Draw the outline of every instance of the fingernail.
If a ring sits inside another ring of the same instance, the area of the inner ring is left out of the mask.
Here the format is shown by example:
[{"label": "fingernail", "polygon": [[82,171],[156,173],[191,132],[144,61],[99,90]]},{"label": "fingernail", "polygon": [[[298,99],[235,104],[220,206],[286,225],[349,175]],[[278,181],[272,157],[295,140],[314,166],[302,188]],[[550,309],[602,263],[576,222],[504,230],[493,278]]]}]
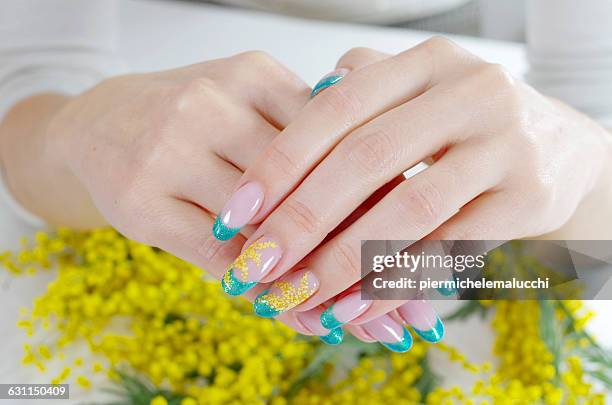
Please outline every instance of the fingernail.
[{"label": "fingernail", "polygon": [[323,326],[328,329],[333,329],[339,327],[348,322],[356,318],[367,310],[373,301],[361,299],[362,291],[356,291],[344,297],[343,297],[334,303],[322,313],[320,321]]},{"label": "fingernail", "polygon": [[305,269],[288,275],[272,283],[270,287],[259,295],[255,300],[253,305],[255,313],[262,317],[269,318],[274,317],[291,309],[305,301],[317,291],[319,287],[319,281],[311,271]]},{"label": "fingernail", "polygon": [[336,345],[341,343],[344,337],[344,333],[341,327],[334,328],[330,331],[329,329],[324,327],[321,323],[321,315],[323,310],[319,308],[308,311],[299,313],[296,316],[297,320],[308,330],[315,335],[319,336],[320,340],[329,345]]},{"label": "fingernail", "polygon": [[333,85],[343,79],[349,72],[349,70],[345,68],[341,68],[333,71],[329,73],[322,78],[317,83],[313,88],[311,92],[311,98],[315,96],[323,90]]},{"label": "fingernail", "polygon": [[234,296],[241,295],[255,286],[277,264],[283,254],[279,244],[276,240],[263,236],[249,246],[238,256],[224,275],[221,282],[223,290],[228,294]]},{"label": "fingernail", "polygon": [[218,240],[227,241],[236,235],[244,225],[246,225],[255,215],[261,206],[264,198],[264,194],[262,186],[256,182],[248,182],[238,189],[234,193],[217,217],[213,226],[213,234]]},{"label": "fingernail", "polygon": [[321,336],[319,338],[320,340],[329,345],[337,345],[341,343],[342,343],[344,336],[344,332],[343,330],[340,326],[339,328],[335,328],[330,331],[327,335]]},{"label": "fingernail", "polygon": [[453,295],[457,293],[459,291],[451,284],[455,282],[455,277],[451,276],[449,280],[450,282],[451,283],[446,283],[442,286],[441,287],[437,287],[436,290],[441,294],[448,297]]},{"label": "fingernail", "polygon": [[401,318],[408,324],[410,324],[415,333],[425,340],[431,343],[436,343],[443,339],[445,330],[443,324],[430,303],[424,300],[414,300],[406,303],[399,307],[397,311]]},{"label": "fingernail", "polygon": [[408,351],[412,346],[413,341],[412,337],[407,329],[397,322],[387,314],[382,316],[362,325],[366,332],[379,341],[384,346],[390,350],[402,353]]}]

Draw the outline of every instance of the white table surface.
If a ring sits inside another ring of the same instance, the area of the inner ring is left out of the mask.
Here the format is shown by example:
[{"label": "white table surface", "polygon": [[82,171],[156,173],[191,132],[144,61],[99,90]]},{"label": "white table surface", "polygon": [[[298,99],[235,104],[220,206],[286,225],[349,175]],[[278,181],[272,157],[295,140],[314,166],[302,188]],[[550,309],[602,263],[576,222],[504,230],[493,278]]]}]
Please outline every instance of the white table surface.
[{"label": "white table surface", "polygon": [[[406,30],[303,20],[199,4],[164,1],[125,0],[121,7],[121,24],[122,28],[120,52],[134,71],[149,71],[175,67],[255,49],[265,50],[285,64],[311,84],[333,68],[338,57],[351,47],[366,46],[392,53],[407,49],[428,37],[432,34]],[[15,326],[19,307],[30,305],[32,299],[43,292],[50,275],[31,278],[13,279],[0,272],[0,307],[2,311],[0,318],[0,383],[48,382],[55,370],[43,376],[32,368],[20,366],[23,334]],[[448,323],[446,342],[459,346],[473,361],[480,362],[491,358],[490,350],[493,336],[487,325],[474,319],[459,323]],[[517,76],[521,76],[526,68],[522,45],[469,38],[454,37],[456,41],[471,51],[492,62],[501,63]],[[19,236],[32,234],[33,230],[21,223],[4,207],[0,205],[0,250],[17,246]],[[612,330],[609,319],[612,301],[589,302],[599,314],[593,322],[591,329],[601,342],[612,344]],[[457,368],[445,366],[443,371],[448,383],[464,385],[469,382]],[[100,399],[100,394],[73,392],[72,400],[53,403],[76,403]],[[452,308],[455,303],[435,302],[435,306],[443,313]],[[26,403],[26,401],[0,401],[0,404]]]}]

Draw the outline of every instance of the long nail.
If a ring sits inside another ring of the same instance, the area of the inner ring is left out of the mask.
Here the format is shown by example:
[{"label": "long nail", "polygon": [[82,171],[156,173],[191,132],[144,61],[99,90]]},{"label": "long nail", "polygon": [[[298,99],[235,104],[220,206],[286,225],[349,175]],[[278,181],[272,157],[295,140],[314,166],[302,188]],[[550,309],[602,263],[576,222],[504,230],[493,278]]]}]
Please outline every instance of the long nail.
[{"label": "long nail", "polygon": [[458,291],[453,285],[452,287],[452,283],[454,283],[456,279],[455,278],[453,274],[449,279],[450,282],[447,286],[446,284],[436,288],[437,291],[441,294],[448,297],[449,296],[455,295]]},{"label": "long nail", "polygon": [[341,327],[333,328],[331,331],[323,326],[320,321],[323,310],[320,308],[316,308],[312,310],[296,314],[297,320],[308,330],[313,334],[319,336],[320,340],[329,345],[336,345],[342,342],[344,335],[343,329]]},{"label": "long nail", "polygon": [[221,282],[223,290],[228,294],[234,296],[241,295],[255,286],[277,264],[280,259],[282,254],[282,250],[279,243],[274,239],[263,236],[246,248],[231,265],[223,277]]},{"label": "long nail", "polygon": [[319,287],[319,279],[310,271],[305,269],[288,275],[272,283],[270,287],[259,295],[255,300],[253,304],[255,313],[262,317],[269,318],[274,317],[291,309],[305,301],[315,293]]},{"label": "long nail", "polygon": [[329,73],[322,78],[317,83],[313,88],[311,92],[311,98],[315,96],[323,90],[335,84],[344,78],[349,72],[349,70],[344,68],[340,68]]},{"label": "long nail", "polygon": [[234,193],[215,220],[212,231],[214,236],[219,240],[225,241],[230,239],[236,235],[244,225],[246,225],[256,214],[263,202],[264,194],[262,186],[256,182],[248,182],[238,189]]},{"label": "long nail", "polygon": [[362,325],[366,332],[390,350],[401,353],[409,350],[412,346],[413,341],[412,337],[407,329],[397,322],[387,314],[386,314],[363,325]]},{"label": "long nail", "polygon": [[406,323],[411,325],[415,333],[425,340],[431,343],[436,343],[443,339],[445,330],[443,323],[429,302],[422,300],[416,300],[405,303],[397,309],[399,315]]},{"label": "long nail", "polygon": [[362,295],[361,291],[356,291],[343,297],[334,303],[321,314],[321,324],[328,329],[334,329],[356,318],[367,310],[370,306],[372,302],[371,300],[365,300],[360,296]]}]

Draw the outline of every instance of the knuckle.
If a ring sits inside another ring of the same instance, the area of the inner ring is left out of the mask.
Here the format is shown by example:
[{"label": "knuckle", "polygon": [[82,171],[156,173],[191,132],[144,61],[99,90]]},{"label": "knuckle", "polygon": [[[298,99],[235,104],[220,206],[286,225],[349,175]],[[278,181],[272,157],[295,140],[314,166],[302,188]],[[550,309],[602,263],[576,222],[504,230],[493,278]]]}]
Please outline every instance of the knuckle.
[{"label": "knuckle", "polygon": [[271,55],[264,51],[258,50],[250,50],[236,55],[236,59],[239,65],[248,68],[261,68],[278,67],[279,63]]},{"label": "knuckle", "polygon": [[554,204],[556,194],[555,192],[555,188],[550,180],[550,177],[546,173],[542,173],[542,174],[534,176],[534,179],[532,181],[532,196],[531,200],[534,201],[536,206],[541,210],[545,212],[549,210]]},{"label": "knuckle", "polygon": [[482,77],[486,78],[487,82],[492,84],[499,88],[514,88],[516,85],[516,81],[513,77],[502,65],[494,63],[483,63],[480,67],[478,72]]},{"label": "knuckle", "polygon": [[384,176],[392,172],[399,162],[399,150],[393,137],[383,128],[378,128],[371,131],[357,131],[346,139],[344,149],[345,159],[348,163],[350,167],[354,167],[359,171],[361,175],[368,177],[377,176],[375,177]]},{"label": "knuckle", "polygon": [[322,224],[321,220],[307,205],[300,201],[294,196],[292,196],[285,201],[280,207],[282,220],[281,224],[290,224],[294,228],[293,232],[309,234],[313,234],[320,230]]},{"label": "knuckle", "polygon": [[412,225],[417,227],[421,231],[428,233],[431,227],[439,224],[443,218],[445,208],[443,196],[440,189],[430,181],[426,179],[422,179],[419,181],[406,183],[406,186],[401,188],[402,191],[400,195],[399,202],[400,215],[410,212],[413,223]]},{"label": "knuckle", "polygon": [[463,50],[456,43],[444,36],[437,35],[430,38],[422,44],[429,50],[436,53],[454,54]]},{"label": "knuckle", "polygon": [[197,252],[206,263],[213,264],[216,262],[228,263],[232,258],[232,253],[236,254],[235,247],[231,245],[233,244],[220,241],[215,238],[209,231],[204,238],[198,243]]},{"label": "knuckle", "polygon": [[364,47],[356,47],[349,50],[342,55],[339,60],[338,63],[339,66],[353,66],[356,62],[370,59],[375,52],[375,51],[370,48]]},{"label": "knuckle", "polygon": [[272,142],[265,151],[265,156],[264,161],[272,166],[272,172],[281,173],[287,176],[290,176],[295,173],[299,173],[300,166],[297,161],[276,142]]},{"label": "knuckle", "polygon": [[358,120],[363,110],[363,103],[350,85],[346,85],[344,81],[336,85],[329,87],[316,98],[315,101],[321,110],[317,115],[321,117],[328,117],[340,122],[343,129],[351,128]]},{"label": "knuckle", "polygon": [[351,281],[361,279],[361,265],[360,256],[355,248],[349,244],[339,239],[332,242],[330,247],[332,256],[339,270],[343,272],[347,279]]},{"label": "knuckle", "polygon": [[115,191],[114,198],[110,201],[110,206],[106,209],[109,222],[119,229],[130,239],[149,245],[154,245],[155,241],[153,225],[156,223],[156,197],[147,192],[146,180],[146,176],[139,174],[133,174],[130,178],[121,179],[122,183]]},{"label": "knuckle", "polygon": [[179,87],[175,95],[173,105],[176,112],[182,112],[195,108],[201,109],[203,103],[210,104],[210,101],[218,98],[220,92],[216,83],[212,79],[205,77],[199,77],[188,81],[188,82]]}]

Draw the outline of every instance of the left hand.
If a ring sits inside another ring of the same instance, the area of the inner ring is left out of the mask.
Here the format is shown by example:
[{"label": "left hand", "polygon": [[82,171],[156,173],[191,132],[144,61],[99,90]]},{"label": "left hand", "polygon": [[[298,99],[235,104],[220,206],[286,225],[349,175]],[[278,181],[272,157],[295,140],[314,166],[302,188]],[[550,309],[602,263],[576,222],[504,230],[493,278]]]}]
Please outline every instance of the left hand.
[{"label": "left hand", "polygon": [[[357,283],[361,279],[359,252],[361,239],[409,240],[430,239],[513,239],[572,229],[566,238],[598,238],[603,215],[610,219],[612,146],[609,133],[589,118],[558,101],[547,98],[496,65],[485,62],[446,39],[436,37],[393,57],[370,50],[356,49],[344,55],[337,65],[350,71],[346,76],[312,100],[244,173],[238,186],[254,181],[265,195],[263,205],[247,223],[262,222],[245,246],[261,238],[274,239],[282,249],[282,257],[275,266],[260,274],[260,282],[274,281],[298,264],[308,270],[298,272],[312,288],[305,288],[305,295],[291,303],[299,311],[311,310]],[[413,165],[426,160],[433,162],[427,169],[396,185],[362,216],[320,246],[328,235],[375,192],[384,187]],[[353,322],[365,323],[401,305],[398,301],[376,301]],[[290,273],[279,280],[298,283],[297,273]],[[578,220],[588,213],[591,221]]]}]

